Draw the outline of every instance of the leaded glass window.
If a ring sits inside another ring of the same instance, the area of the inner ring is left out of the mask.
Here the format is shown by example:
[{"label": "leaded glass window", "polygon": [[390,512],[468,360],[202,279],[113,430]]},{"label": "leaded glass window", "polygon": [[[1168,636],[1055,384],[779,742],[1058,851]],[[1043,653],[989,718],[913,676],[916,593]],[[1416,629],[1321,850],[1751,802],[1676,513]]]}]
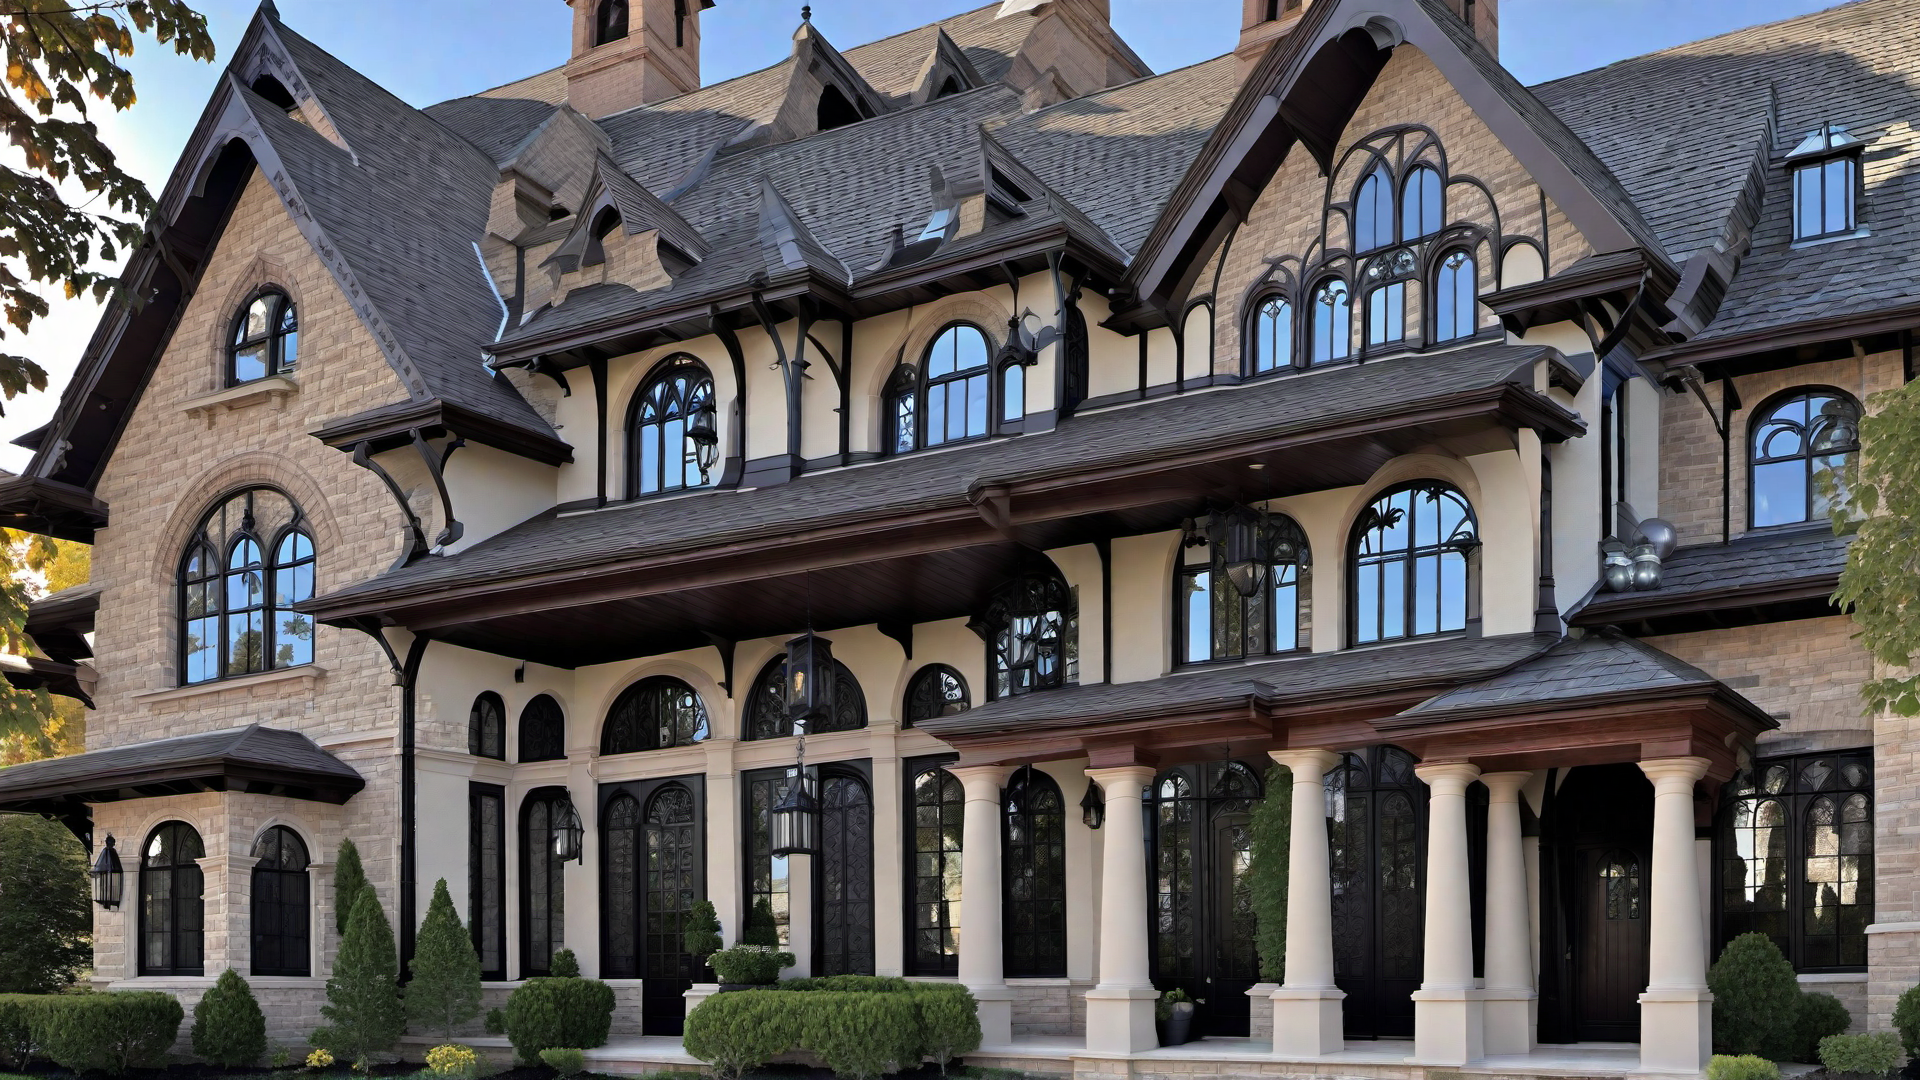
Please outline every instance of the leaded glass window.
[{"label": "leaded glass window", "polygon": [[629,425],[628,460],[631,492],[638,496],[705,486],[709,480],[700,471],[698,445],[687,431],[696,411],[713,406],[714,385],[710,374],[700,362],[684,355],[667,360],[636,396]]},{"label": "leaded glass window", "polygon": [[565,917],[564,861],[556,851],[556,839],[570,801],[564,789],[541,789],[531,793],[523,804],[521,823],[521,978],[550,974],[552,954],[565,947],[564,929]]},{"label": "leaded glass window", "polygon": [[986,613],[971,624],[987,640],[992,697],[996,699],[1064,685],[1078,680],[1077,605],[1071,591],[1057,575],[1035,572],[1015,579],[997,590]]},{"label": "leaded glass window", "polygon": [[910,818],[908,832],[912,876],[909,901],[909,974],[924,976],[955,976],[960,929],[961,874],[965,795],[961,782],[944,768],[951,758],[909,761]]},{"label": "leaded glass window", "polygon": [[1251,369],[1253,374],[1262,374],[1290,368],[1294,363],[1293,306],[1281,295],[1269,295],[1258,301],[1249,329]]},{"label": "leaded glass window", "polygon": [[485,691],[478,695],[470,709],[469,736],[469,753],[474,756],[505,760],[505,706],[499,695],[491,691]]},{"label": "leaded glass window", "polygon": [[1394,196],[1392,179],[1385,164],[1381,163],[1372,170],[1362,182],[1356,194],[1353,213],[1354,252],[1363,253],[1394,243]]},{"label": "leaded glass window", "polygon": [[251,299],[236,319],[229,349],[227,381],[230,386],[293,371],[298,361],[298,324],[296,306],[285,294],[275,290],[265,290]]},{"label": "leaded glass window", "polygon": [[910,727],[921,721],[966,711],[970,706],[970,697],[965,680],[955,669],[943,664],[931,664],[920,669],[913,677],[906,692],[903,726]]},{"label": "leaded glass window", "polygon": [[640,838],[642,812],[638,800],[623,792],[612,797],[605,805],[602,818],[604,871],[602,903],[606,921],[602,969],[607,978],[636,978],[640,976],[640,952],[638,911],[641,865]]},{"label": "leaded glass window", "polygon": [[1477,283],[1475,263],[1471,254],[1461,248],[1449,252],[1441,259],[1436,273],[1432,295],[1434,318],[1434,341],[1441,342],[1473,336],[1477,329],[1476,309],[1477,297]]},{"label": "leaded glass window", "polygon": [[1421,890],[1426,789],[1413,772],[1414,758],[1396,747],[1383,746],[1348,754],[1324,777],[1330,846],[1335,981],[1363,1010],[1348,1010],[1348,1030],[1355,1035],[1411,1034],[1412,1006],[1406,995],[1420,985],[1423,945]]},{"label": "leaded glass window", "polygon": [[251,850],[255,863],[251,871],[251,973],[256,976],[307,976],[310,972],[310,906],[309,857],[305,843],[291,829],[275,825],[261,834]]},{"label": "leaded glass window", "polygon": [[646,955],[645,978],[686,979],[692,975],[692,963],[684,948],[684,923],[693,905],[701,896],[698,851],[700,829],[693,795],[683,784],[671,783],[659,788],[648,801],[645,829],[647,885],[645,919]]},{"label": "leaded glass window", "polygon": [[469,787],[469,927],[484,979],[502,980],[506,978],[505,856],[506,852],[505,793],[500,786],[475,783]]},{"label": "leaded glass window", "polygon": [[1616,849],[1600,859],[1599,872],[1603,880],[1604,916],[1607,920],[1636,920],[1642,917],[1642,870],[1638,857],[1632,852],[1625,849]]},{"label": "leaded glass window", "polygon": [[1443,223],[1443,191],[1438,171],[1429,166],[1419,164],[1409,171],[1403,183],[1401,211],[1401,239],[1405,242],[1415,241],[1438,231]]},{"label": "leaded glass window", "polygon": [[313,656],[314,624],[310,617],[290,610],[292,605],[313,597],[315,565],[314,549],[298,507],[281,492],[268,488],[251,488],[225,498],[206,515],[183,554],[179,571],[180,671],[183,685],[311,663]]},{"label": "leaded glass window", "polygon": [[1250,655],[1287,652],[1308,646],[1307,614],[1309,557],[1306,538],[1292,518],[1277,515],[1268,520],[1268,552],[1272,555],[1259,588],[1252,597],[1243,597],[1227,578],[1225,539],[1183,547],[1177,585],[1176,624],[1177,657],[1183,663],[1241,659]]},{"label": "leaded glass window", "polygon": [[[782,653],[764,668],[753,685],[747,703],[746,736],[749,740],[791,736],[795,731],[788,712],[785,694],[786,658]],[[808,734],[856,730],[866,727],[868,722],[866,703],[858,682],[846,666],[836,660],[833,716],[809,723]]]},{"label": "leaded glass window", "polygon": [[1153,906],[1155,975],[1162,979],[1190,981],[1200,977],[1196,942],[1197,930],[1194,820],[1197,812],[1191,782],[1183,775],[1167,775],[1156,781],[1153,808],[1156,841],[1153,859]]},{"label": "leaded glass window", "polygon": [[820,933],[816,945],[819,974],[874,974],[873,836],[873,811],[868,786],[862,777],[848,773],[823,773],[820,780],[821,830],[821,853],[816,862],[816,911]]},{"label": "leaded glass window", "polygon": [[206,856],[199,832],[183,822],[162,823],[149,836],[142,854],[139,881],[141,903],[139,969],[140,975],[203,975],[204,921],[203,874],[198,861]]},{"label": "leaded glass window", "polygon": [[689,745],[709,737],[710,731],[707,713],[699,696],[688,684],[669,676],[654,676],[642,680],[621,693],[610,710],[604,726],[600,752],[604,755],[618,754]]},{"label": "leaded glass window", "polygon": [[1065,847],[1066,803],[1057,783],[1048,774],[1029,766],[1014,772],[1003,794],[1004,845],[1003,890],[1004,973],[1009,977],[1064,977],[1066,973],[1066,935],[1067,927]]},{"label": "leaded glass window", "polygon": [[1309,339],[1311,364],[1317,365],[1343,359],[1349,355],[1351,346],[1351,304],[1347,283],[1337,277],[1323,281],[1314,289],[1311,300],[1312,321]]},{"label": "leaded glass window", "polygon": [[519,761],[532,762],[565,759],[565,716],[558,702],[551,695],[541,694],[531,699],[523,709],[519,723]]},{"label": "leaded glass window", "polygon": [[784,946],[789,942],[791,919],[788,858],[771,854],[770,811],[786,793],[792,781],[788,769],[757,770],[745,776],[746,821],[744,832],[747,912],[751,915],[763,902],[772,916],[779,942]]},{"label": "leaded glass window", "polygon": [[1746,931],[1765,934],[1802,971],[1863,969],[1866,963],[1866,928],[1873,920],[1873,791],[1871,750],[1859,749],[1758,760],[1726,786],[1719,838],[1719,940],[1723,943]]},{"label": "leaded glass window", "polygon": [[1360,515],[1354,526],[1352,556],[1354,639],[1357,645],[1464,629],[1468,620],[1474,582],[1469,563],[1476,560],[1479,544],[1473,511],[1459,491],[1445,484],[1425,481],[1392,488],[1375,499]]},{"label": "leaded glass window", "polygon": [[1823,520],[1830,515],[1830,500],[1839,493],[1850,458],[1859,451],[1859,404],[1850,396],[1838,390],[1819,388],[1793,391],[1756,409],[1751,436],[1751,521],[1754,528]]}]

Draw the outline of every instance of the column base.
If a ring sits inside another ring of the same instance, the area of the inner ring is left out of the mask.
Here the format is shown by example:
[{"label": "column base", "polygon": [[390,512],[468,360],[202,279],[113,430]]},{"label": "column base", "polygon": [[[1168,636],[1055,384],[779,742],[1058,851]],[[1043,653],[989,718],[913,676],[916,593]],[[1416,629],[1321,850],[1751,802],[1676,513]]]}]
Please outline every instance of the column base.
[{"label": "column base", "polygon": [[1481,991],[1484,1027],[1484,1052],[1486,1056],[1525,1055],[1534,1051],[1537,1026],[1537,995],[1531,990],[1487,989]]},{"label": "column base", "polygon": [[1641,1071],[1697,1074],[1703,1071],[1711,1055],[1711,1005],[1714,997],[1709,990],[1701,989],[1649,990],[1638,997],[1641,1007]]},{"label": "column base", "polygon": [[1086,992],[1086,1046],[1089,1051],[1130,1054],[1157,1048],[1159,1044],[1155,1024],[1155,1004],[1160,994],[1152,987],[1096,987]]},{"label": "column base", "polygon": [[701,1003],[719,991],[719,983],[695,983],[687,990],[683,992],[686,1013],[690,1015]]},{"label": "column base", "polygon": [[1282,986],[1269,995],[1273,1011],[1273,1047],[1275,1056],[1289,1058],[1326,1056],[1344,1051],[1343,1008],[1344,992],[1334,988],[1289,988]]},{"label": "column base", "polygon": [[1415,1006],[1415,1033],[1413,1063],[1425,1065],[1460,1066],[1484,1058],[1484,1016],[1482,991],[1469,988],[1421,989],[1410,994]]},{"label": "column base", "polygon": [[967,987],[977,1002],[977,1014],[981,1027],[981,1046],[1007,1046],[1013,1043],[1011,1013],[1015,992],[1004,984]]}]

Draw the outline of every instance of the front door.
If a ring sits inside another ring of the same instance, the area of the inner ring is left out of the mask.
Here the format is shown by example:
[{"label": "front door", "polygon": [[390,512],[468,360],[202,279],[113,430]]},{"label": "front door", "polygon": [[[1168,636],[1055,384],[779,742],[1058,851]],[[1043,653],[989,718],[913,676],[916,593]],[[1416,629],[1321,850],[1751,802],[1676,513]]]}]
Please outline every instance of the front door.
[{"label": "front door", "polygon": [[815,880],[819,934],[816,949],[816,975],[874,974],[873,823],[873,809],[868,784],[861,774],[824,767],[819,778],[821,817],[820,853]]},{"label": "front door", "polygon": [[684,923],[701,894],[699,867],[700,837],[694,797],[686,787],[676,783],[663,786],[649,799],[644,828],[645,847],[644,958],[642,997],[642,1031],[648,1035],[682,1035],[685,1010],[684,993],[693,986],[694,965],[684,946]]},{"label": "front door", "polygon": [[1640,1039],[1639,997],[1648,982],[1649,866],[1652,836],[1652,786],[1636,766],[1624,764],[1578,767],[1550,785],[1542,822],[1543,948],[1541,1042],[1593,1041],[1632,1042]]},{"label": "front door", "polygon": [[1347,994],[1343,1008],[1345,1035],[1350,1038],[1401,1037],[1413,1034],[1413,1006],[1410,995],[1422,982],[1424,914],[1422,902],[1427,800],[1425,785],[1413,774],[1414,758],[1395,747],[1376,747],[1361,753],[1348,753],[1326,777],[1329,821],[1333,928],[1336,985]]},{"label": "front door", "polygon": [[1178,988],[1199,1002],[1192,1034],[1244,1038],[1249,1034],[1250,1004],[1245,992],[1259,979],[1250,878],[1252,809],[1262,795],[1262,784],[1254,768],[1241,762],[1215,762],[1176,767],[1160,774],[1151,792],[1152,962],[1154,983],[1162,992]]},{"label": "front door", "polygon": [[1647,933],[1646,861],[1643,852],[1630,847],[1584,848],[1579,860],[1584,881],[1581,899],[1580,939],[1576,944],[1576,990],[1579,1003],[1579,1039],[1602,1041],[1635,1041],[1639,1030],[1638,996],[1647,984],[1649,951]]}]

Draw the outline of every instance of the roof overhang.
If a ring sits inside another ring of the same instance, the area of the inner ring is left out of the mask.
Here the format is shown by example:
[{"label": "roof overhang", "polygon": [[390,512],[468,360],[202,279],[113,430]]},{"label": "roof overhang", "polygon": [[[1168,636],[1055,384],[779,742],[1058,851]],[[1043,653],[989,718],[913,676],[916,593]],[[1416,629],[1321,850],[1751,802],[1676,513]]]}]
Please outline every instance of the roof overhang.
[{"label": "roof overhang", "polygon": [[1838,586],[1839,573],[1823,573],[1783,579],[1756,586],[1750,584],[1663,594],[1659,591],[1604,594],[1567,617],[1568,625],[1587,628],[1615,626],[1641,634],[1669,634],[1843,614],[1844,610],[1834,605],[1831,598]]},{"label": "roof overhang", "polygon": [[0,673],[15,690],[45,690],[50,694],[72,698],[91,708],[95,706],[91,694],[97,678],[90,665],[64,662],[43,657],[0,654]]},{"label": "roof overhang", "polygon": [[85,488],[35,475],[23,475],[0,481],[0,526],[82,543],[93,543],[95,532],[108,525],[108,507]]},{"label": "roof overhang", "polygon": [[1650,258],[1643,250],[1636,249],[1586,258],[1550,277],[1480,296],[1480,301],[1495,313],[1509,333],[1522,337],[1534,327],[1568,321],[1586,330],[1598,354],[1604,345],[1626,343],[1636,355],[1667,347],[1672,341],[1662,328],[1674,319],[1663,298],[1671,296],[1678,285],[1678,274],[1663,260]]},{"label": "roof overhang", "polygon": [[551,466],[572,462],[572,447],[560,439],[436,399],[383,407],[339,419],[311,433],[327,445],[350,453],[364,443],[375,453],[410,445],[416,432],[427,439],[449,434]]}]

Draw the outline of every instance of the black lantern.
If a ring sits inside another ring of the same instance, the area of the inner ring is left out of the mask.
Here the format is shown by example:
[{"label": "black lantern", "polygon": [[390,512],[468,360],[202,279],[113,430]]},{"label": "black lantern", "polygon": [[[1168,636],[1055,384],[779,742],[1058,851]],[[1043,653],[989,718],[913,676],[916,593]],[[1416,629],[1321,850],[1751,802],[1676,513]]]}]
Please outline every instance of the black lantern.
[{"label": "black lantern", "polygon": [[118,907],[123,896],[124,875],[113,836],[107,835],[104,845],[90,872],[94,901],[104,909],[111,910]]},{"label": "black lantern", "polygon": [[1105,811],[1103,790],[1098,783],[1090,779],[1087,790],[1080,803],[1082,811],[1083,823],[1090,829],[1099,830],[1104,822]]},{"label": "black lantern", "polygon": [[552,831],[554,856],[562,861],[583,862],[583,827],[576,809],[569,796],[563,797],[553,809]]},{"label": "black lantern", "polygon": [[810,630],[787,643],[786,673],[786,701],[789,719],[798,725],[807,721],[828,719],[834,714],[836,677],[830,641],[816,635]]},{"label": "black lantern", "polygon": [[1214,557],[1228,581],[1239,595],[1249,598],[1257,594],[1265,580],[1272,557],[1270,550],[1270,528],[1265,514],[1242,506],[1225,511],[1217,511],[1210,516],[1207,530],[1208,538],[1214,549]]},{"label": "black lantern", "polygon": [[686,436],[695,446],[697,463],[704,481],[716,462],[718,441],[716,408],[711,396],[697,405],[690,416],[686,430]]},{"label": "black lantern", "polygon": [[818,833],[819,809],[805,768],[803,764],[796,769],[786,792],[770,810],[770,852],[773,857],[818,854]]}]

